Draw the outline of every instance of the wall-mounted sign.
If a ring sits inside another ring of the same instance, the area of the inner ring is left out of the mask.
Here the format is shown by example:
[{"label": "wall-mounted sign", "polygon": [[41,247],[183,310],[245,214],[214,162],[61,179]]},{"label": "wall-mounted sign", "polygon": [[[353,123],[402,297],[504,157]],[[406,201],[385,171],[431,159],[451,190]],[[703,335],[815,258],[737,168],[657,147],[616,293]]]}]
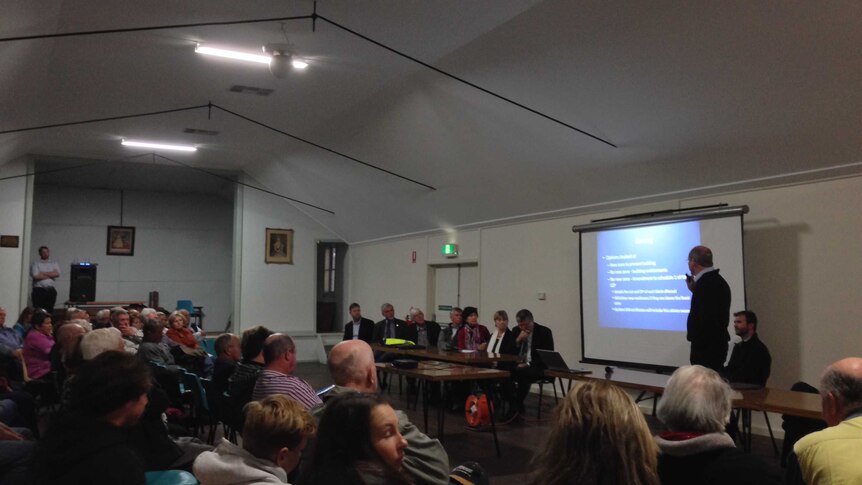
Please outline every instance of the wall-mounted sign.
[{"label": "wall-mounted sign", "polygon": [[2,235],[0,238],[0,247],[17,248],[19,247],[19,236],[6,235]]}]

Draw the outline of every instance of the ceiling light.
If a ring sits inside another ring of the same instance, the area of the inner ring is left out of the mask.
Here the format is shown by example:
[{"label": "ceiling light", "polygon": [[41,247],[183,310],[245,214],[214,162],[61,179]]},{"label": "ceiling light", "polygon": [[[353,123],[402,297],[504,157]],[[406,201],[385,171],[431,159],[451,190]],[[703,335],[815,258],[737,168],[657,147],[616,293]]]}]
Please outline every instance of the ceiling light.
[{"label": "ceiling light", "polygon": [[149,148],[193,152],[197,150],[196,146],[185,145],[181,145],[158,143],[153,142],[137,141],[123,139],[121,143],[122,145],[127,146]]},{"label": "ceiling light", "polygon": [[308,67],[308,63],[305,61],[299,59],[295,59],[293,60],[292,61],[292,66],[296,69],[304,69]]},{"label": "ceiling light", "polygon": [[229,50],[203,46],[197,43],[195,52],[203,54],[239,60],[254,62],[265,64],[270,64],[271,59],[270,56],[249,53]]}]

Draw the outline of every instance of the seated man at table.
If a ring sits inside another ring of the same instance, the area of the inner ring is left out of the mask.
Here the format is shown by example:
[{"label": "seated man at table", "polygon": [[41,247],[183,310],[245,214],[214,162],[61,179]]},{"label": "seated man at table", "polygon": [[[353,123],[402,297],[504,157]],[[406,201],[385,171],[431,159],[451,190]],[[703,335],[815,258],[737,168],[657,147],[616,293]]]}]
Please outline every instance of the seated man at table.
[{"label": "seated man at table", "polygon": [[[377,393],[377,371],[375,366],[373,352],[368,344],[360,340],[350,340],[341,342],[332,348],[328,361],[329,368],[335,387],[323,396],[324,402],[335,396],[350,392]],[[403,463],[403,468],[418,484],[449,484],[449,466],[448,455],[439,440],[430,438],[413,425],[404,412],[396,409],[399,431],[408,444]],[[312,414],[318,419],[323,415],[325,405],[312,410]]]},{"label": "seated man at table", "polygon": [[862,358],[846,358],[829,365],[821,380],[822,411],[823,417],[829,427],[801,438],[794,446],[795,456],[791,456],[787,479],[787,484],[804,483],[808,485],[853,483],[862,483],[862,463],[859,459],[859,451],[862,447]]},{"label": "seated man at table", "polygon": [[522,309],[516,313],[517,327],[512,330],[515,338],[515,344],[519,349],[519,354],[525,361],[518,364],[512,375],[516,385],[516,400],[512,403],[514,411],[524,414],[524,401],[533,383],[543,379],[546,367],[534,352],[539,349],[546,350],[554,350],[553,332],[549,328],[534,322],[532,313],[527,309]]},{"label": "seated man at table", "polygon": [[373,342],[374,322],[369,319],[362,317],[360,304],[356,303],[352,303],[349,307],[349,311],[351,316],[351,320],[345,324],[344,331],[343,340],[348,340],[359,339],[370,343]]},{"label": "seated man at table", "polygon": [[410,311],[411,319],[413,324],[406,327],[406,339],[415,343],[419,346],[430,348],[437,347],[440,331],[440,327],[436,322],[430,321],[426,321],[424,314],[421,309],[413,307]]},{"label": "seated man at table", "polygon": [[463,309],[454,306],[450,312],[450,325],[441,330],[441,331],[438,341],[438,348],[441,350],[454,350],[457,346],[457,335],[463,321],[462,317]]},{"label": "seated man at table", "polygon": [[375,324],[373,332],[373,343],[383,344],[387,338],[405,339],[405,333],[406,323],[402,320],[395,318],[395,311],[393,305],[389,303],[384,303],[381,307],[381,312],[384,319]]},{"label": "seated man at table", "polygon": [[734,331],[742,340],[734,345],[729,362],[724,368],[723,376],[732,384],[741,383],[764,387],[769,377],[771,368],[771,358],[768,348],[759,338],[757,332],[758,319],[753,311],[746,310],[734,313]]}]

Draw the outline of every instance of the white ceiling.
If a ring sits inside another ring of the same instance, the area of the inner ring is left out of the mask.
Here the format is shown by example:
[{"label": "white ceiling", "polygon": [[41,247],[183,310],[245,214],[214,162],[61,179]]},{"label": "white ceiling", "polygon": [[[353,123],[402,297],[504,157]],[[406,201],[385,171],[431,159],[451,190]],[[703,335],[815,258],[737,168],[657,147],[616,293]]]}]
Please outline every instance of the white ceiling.
[{"label": "white ceiling", "polygon": [[[654,200],[747,186],[862,173],[862,2],[707,2],[438,0],[318,1],[318,13],[412,56],[616,144],[612,147],[410,62],[319,20],[313,33],[310,20],[287,22],[288,39],[311,64],[305,72],[279,81],[263,66],[206,58],[193,52],[196,41],[256,51],[263,44],[283,40],[279,22],[170,29],[130,33],[0,42],[0,130],[165,110],[212,103],[438,189],[434,191],[302,143],[214,109],[211,120],[204,109],[125,120],[0,135],[0,164],[28,155],[67,159],[70,165],[85,159],[120,160],[143,153],[119,146],[122,137],[196,143],[201,149],[190,155],[163,154],[195,167],[244,172],[264,188],[335,211],[334,215],[300,205],[302,210],[349,242],[573,208],[610,206],[619,201]],[[280,0],[240,2],[226,0],[42,2],[2,0],[0,37],[145,26],[310,15],[313,2]],[[276,90],[269,98],[229,92],[234,83]],[[185,134],[185,127],[219,131],[217,136]]]}]

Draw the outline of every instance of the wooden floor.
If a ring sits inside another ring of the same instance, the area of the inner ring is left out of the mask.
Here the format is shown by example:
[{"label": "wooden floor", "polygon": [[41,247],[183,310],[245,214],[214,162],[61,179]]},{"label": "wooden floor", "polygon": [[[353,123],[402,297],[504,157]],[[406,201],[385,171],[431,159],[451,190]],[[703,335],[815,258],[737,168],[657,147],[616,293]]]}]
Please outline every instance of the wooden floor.
[{"label": "wooden floor", "polygon": [[[467,461],[475,461],[481,464],[490,475],[492,485],[523,484],[529,468],[529,463],[534,449],[542,443],[552,422],[554,405],[553,397],[543,399],[542,420],[536,419],[538,396],[531,393],[526,402],[529,418],[523,422],[497,426],[502,456],[497,458],[493,444],[493,437],[489,431],[474,431],[467,426],[463,413],[446,413],[443,444],[449,455],[450,463],[453,467]],[[316,388],[332,383],[325,365],[313,363],[300,363],[294,373],[307,380]],[[414,424],[424,431],[421,404],[417,410],[408,409],[406,398],[398,393],[397,381],[386,395],[395,408],[407,412]],[[778,460],[773,453],[769,437],[753,436],[751,452],[777,464]],[[661,423],[650,415],[646,417],[652,432],[657,433],[663,430]],[[429,418],[432,437],[436,432],[436,414],[431,412]]]}]

